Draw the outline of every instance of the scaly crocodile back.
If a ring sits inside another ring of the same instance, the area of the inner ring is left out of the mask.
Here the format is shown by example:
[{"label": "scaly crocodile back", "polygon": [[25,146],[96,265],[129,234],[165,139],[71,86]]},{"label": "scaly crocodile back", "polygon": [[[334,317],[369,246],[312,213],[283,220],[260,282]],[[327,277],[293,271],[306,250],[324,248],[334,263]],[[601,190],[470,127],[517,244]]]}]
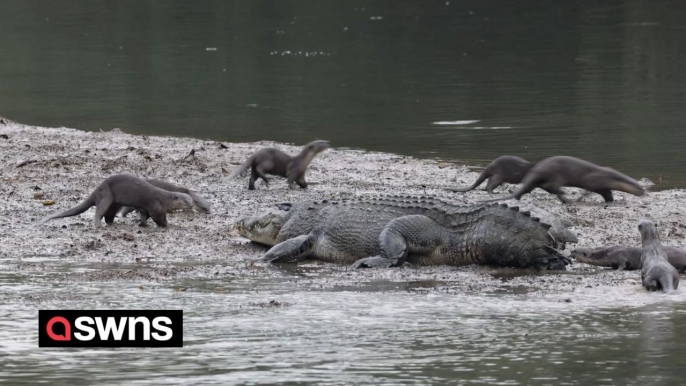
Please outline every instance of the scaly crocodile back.
[{"label": "scaly crocodile back", "polygon": [[420,264],[446,264],[463,265],[471,263],[523,267],[533,266],[536,260],[560,256],[554,249],[558,246],[548,230],[552,227],[517,207],[500,204],[457,205],[436,197],[390,196],[374,196],[336,201],[306,201],[293,204],[289,217],[281,229],[277,243],[304,234],[314,235],[319,240],[317,254],[333,261],[348,262],[352,259],[379,254],[379,236],[384,227],[392,220],[409,215],[424,215],[439,224],[433,237],[450,241],[450,254],[447,250],[443,256],[451,255],[452,259],[436,258],[425,260]]}]

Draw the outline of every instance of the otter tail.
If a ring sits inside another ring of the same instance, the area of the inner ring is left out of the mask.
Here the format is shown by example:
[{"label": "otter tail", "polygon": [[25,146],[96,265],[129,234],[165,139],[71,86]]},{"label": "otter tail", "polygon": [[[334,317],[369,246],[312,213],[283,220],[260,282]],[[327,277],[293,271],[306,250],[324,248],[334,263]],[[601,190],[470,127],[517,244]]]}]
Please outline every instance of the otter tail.
[{"label": "otter tail", "polygon": [[41,225],[51,220],[59,218],[74,216],[83,213],[91,207],[95,205],[95,200],[90,196],[80,204],[66,211],[56,214],[51,215],[44,218],[39,222],[35,225]]},{"label": "otter tail", "polygon": [[449,188],[445,189],[448,191],[457,192],[467,192],[473,190],[486,180],[490,176],[485,172],[487,171],[483,171],[472,185],[466,188]]},{"label": "otter tail", "polygon": [[664,273],[658,280],[662,289],[662,291],[666,293],[670,293],[674,291],[678,285],[678,281],[675,286],[673,274],[672,275],[668,273]]},{"label": "otter tail", "polygon": [[484,200],[477,201],[477,203],[485,203],[499,201],[503,201],[513,199],[519,199],[518,195],[521,190],[520,188],[520,190],[508,196],[497,198],[492,199]]},{"label": "otter tail", "polygon": [[526,175],[519,189],[512,194],[507,196],[493,199],[478,201],[478,203],[483,203],[499,201],[503,201],[513,199],[519,200],[522,196],[529,193],[534,190],[539,182],[537,176],[532,176],[531,172]]},{"label": "otter tail", "polygon": [[193,200],[194,204],[194,207],[199,211],[205,213],[210,213],[210,206],[209,202],[202,197],[197,194],[196,192],[190,191],[189,190],[189,194]]},{"label": "otter tail", "polygon": [[228,180],[231,180],[235,178],[249,168],[252,164],[254,159],[254,155],[252,155],[231,174],[228,178]]}]

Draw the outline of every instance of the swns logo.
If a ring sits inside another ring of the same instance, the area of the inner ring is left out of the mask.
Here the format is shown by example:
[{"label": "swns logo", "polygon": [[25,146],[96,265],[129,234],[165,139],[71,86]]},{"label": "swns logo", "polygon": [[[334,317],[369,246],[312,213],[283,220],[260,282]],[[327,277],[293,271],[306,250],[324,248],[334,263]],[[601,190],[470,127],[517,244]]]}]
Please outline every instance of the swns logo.
[{"label": "swns logo", "polygon": [[183,347],[183,310],[39,310],[39,347]]}]

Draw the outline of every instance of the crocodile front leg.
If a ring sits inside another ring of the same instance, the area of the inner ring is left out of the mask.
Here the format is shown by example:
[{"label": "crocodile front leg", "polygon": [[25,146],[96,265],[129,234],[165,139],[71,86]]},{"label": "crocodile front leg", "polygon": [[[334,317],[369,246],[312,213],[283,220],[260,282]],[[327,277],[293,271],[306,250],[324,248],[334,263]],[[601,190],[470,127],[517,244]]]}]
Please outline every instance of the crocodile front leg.
[{"label": "crocodile front leg", "polygon": [[266,253],[262,258],[263,261],[274,263],[279,263],[298,262],[308,257],[312,253],[314,244],[314,238],[309,235],[302,235],[297,237],[284,241],[274,246],[266,252]]},{"label": "crocodile front leg", "polygon": [[431,253],[436,245],[435,239],[439,236],[439,230],[441,226],[429,217],[421,215],[408,215],[390,221],[385,227],[379,236],[380,256],[367,257],[356,261],[351,267],[356,268],[393,267],[402,265],[410,252],[421,254],[427,254]]}]

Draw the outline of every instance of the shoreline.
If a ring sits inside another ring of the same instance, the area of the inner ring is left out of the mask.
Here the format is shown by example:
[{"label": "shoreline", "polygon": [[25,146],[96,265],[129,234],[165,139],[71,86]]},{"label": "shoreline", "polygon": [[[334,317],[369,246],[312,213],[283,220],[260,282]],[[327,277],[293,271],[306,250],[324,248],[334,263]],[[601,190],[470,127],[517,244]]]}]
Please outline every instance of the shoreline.
[{"label": "shoreline", "polygon": [[[240,216],[260,211],[278,202],[305,200],[339,199],[365,194],[407,194],[440,196],[459,202],[470,203],[490,196],[481,189],[458,195],[443,191],[445,187],[470,185],[479,174],[468,167],[387,153],[331,148],[318,155],[310,166],[307,177],[310,187],[306,190],[288,188],[285,179],[274,177],[268,189],[260,180],[255,191],[247,191],[247,175],[228,182],[227,175],[257,149],[271,145],[293,155],[301,147],[271,142],[231,143],[185,138],[130,135],[115,129],[108,132],[87,132],[74,129],[26,126],[9,121],[0,125],[1,177],[0,193],[5,199],[0,205],[2,227],[6,230],[0,237],[0,256],[12,269],[30,271],[46,265],[52,268],[70,264],[98,264],[112,266],[114,269],[64,273],[61,280],[92,281],[165,281],[183,278],[252,275],[275,276],[274,272],[262,263],[254,262],[266,249],[238,236],[232,229],[232,222]],[[354,288],[371,282],[386,281],[406,283],[432,281],[457,292],[498,291],[504,288],[525,287],[525,292],[566,292],[589,286],[608,285],[627,285],[641,276],[638,272],[621,272],[573,262],[565,274],[490,268],[481,266],[401,268],[382,270],[353,271],[347,267],[310,261],[299,266],[312,268],[318,273],[307,277],[313,284]],[[581,203],[563,205],[553,196],[540,189],[521,199],[571,221],[580,243],[567,245],[567,249],[612,245],[640,245],[637,222],[645,217],[657,221],[663,245],[685,248],[686,226],[680,224],[680,209],[686,202],[686,190],[678,189],[652,192],[641,198],[617,192],[617,201],[607,206],[597,194],[586,198]],[[98,229],[92,226],[93,208],[78,216],[54,220],[38,228],[34,224],[44,216],[71,208],[86,198],[104,178],[116,173],[129,173],[144,178],[158,178],[195,190],[212,204],[212,213],[207,215],[184,212],[168,215],[169,229],[157,228],[151,221],[147,228],[138,228],[136,216],[117,217],[113,225]],[[514,188],[508,187],[496,189],[496,194],[504,196]],[[579,197],[578,189],[566,189],[572,198]],[[43,206],[45,200],[55,200],[53,205]],[[222,267],[213,271],[207,267],[218,265]],[[40,201],[33,197],[42,194]]]}]

